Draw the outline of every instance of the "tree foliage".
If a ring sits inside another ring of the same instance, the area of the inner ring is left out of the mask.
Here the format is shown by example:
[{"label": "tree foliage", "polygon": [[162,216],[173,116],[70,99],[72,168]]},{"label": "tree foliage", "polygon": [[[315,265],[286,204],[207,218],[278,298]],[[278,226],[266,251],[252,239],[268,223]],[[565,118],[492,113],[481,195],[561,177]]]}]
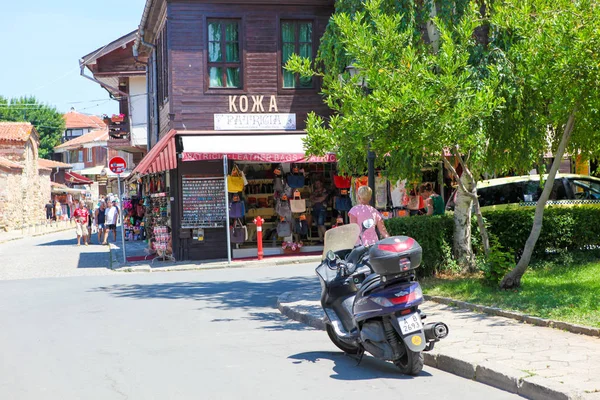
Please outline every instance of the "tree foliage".
[{"label": "tree foliage", "polygon": [[24,121],[29,122],[34,125],[40,136],[39,155],[42,158],[48,158],[52,152],[54,147],[60,144],[60,140],[65,128],[65,122],[61,113],[57,111],[55,107],[40,103],[35,97],[27,97],[15,98],[8,100],[0,95],[0,121]]},{"label": "tree foliage", "polygon": [[585,158],[597,158],[600,154],[600,95],[596,89],[600,79],[600,55],[597,50],[600,43],[600,6],[595,0],[501,0],[493,3],[490,21],[494,34],[507,42],[506,53],[511,62],[517,84],[508,110],[503,119],[511,128],[515,143],[529,141],[534,146],[545,148],[550,144],[555,158],[536,209],[533,226],[521,258],[515,269],[505,276],[500,285],[505,288],[518,287],[529,263],[542,228],[544,208],[554,182],[554,177],[565,152]]}]

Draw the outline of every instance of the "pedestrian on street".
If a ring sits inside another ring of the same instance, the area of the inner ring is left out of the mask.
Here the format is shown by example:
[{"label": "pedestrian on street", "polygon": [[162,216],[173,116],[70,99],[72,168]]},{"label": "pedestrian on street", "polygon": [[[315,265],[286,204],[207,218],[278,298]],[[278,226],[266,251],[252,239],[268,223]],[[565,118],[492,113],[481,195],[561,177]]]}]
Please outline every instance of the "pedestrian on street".
[{"label": "pedestrian on street", "polygon": [[356,244],[359,245],[371,245],[375,243],[379,240],[377,233],[379,230],[379,235],[383,238],[389,237],[383,218],[380,212],[370,205],[372,194],[372,189],[368,186],[361,186],[358,190],[357,194],[359,204],[353,207],[348,213],[350,223],[358,224],[362,231],[362,223],[369,219],[373,219],[375,223],[374,226],[364,231],[362,235],[362,243],[360,239]]},{"label": "pedestrian on street", "polygon": [[329,197],[329,193],[324,187],[323,181],[321,179],[317,179],[314,183],[314,188],[310,198],[311,204],[312,202],[313,217],[316,222],[318,231],[319,242],[323,243],[326,230],[325,224],[327,215],[327,202]]},{"label": "pedestrian on street", "polygon": [[426,213],[428,215],[443,215],[445,212],[445,203],[442,197],[435,192],[432,183],[428,182],[421,185],[421,192],[423,197],[425,201]]},{"label": "pedestrian on street", "polygon": [[108,239],[109,231],[113,231],[113,238],[115,243],[117,240],[117,232],[116,228],[118,217],[119,211],[114,202],[109,200],[108,203],[108,207],[105,213],[105,221],[106,227],[105,231],[103,244],[108,245]]},{"label": "pedestrian on street", "polygon": [[98,238],[98,243],[102,243],[103,245],[107,245],[105,238],[106,226],[105,217],[106,209],[106,205],[105,201],[101,200],[99,206],[95,211],[94,216],[94,222],[98,230],[97,234]]},{"label": "pedestrian on street", "polygon": [[52,202],[52,200],[49,200],[47,204],[45,205],[46,217],[47,220],[51,220],[53,216],[54,206]]},{"label": "pedestrian on street", "polygon": [[87,222],[89,217],[89,212],[84,202],[85,201],[81,201],[78,207],[73,214],[73,218],[75,219],[76,225],[77,242],[77,246],[80,246],[80,242],[82,238],[85,245],[88,246],[89,240],[89,235],[88,226]]}]

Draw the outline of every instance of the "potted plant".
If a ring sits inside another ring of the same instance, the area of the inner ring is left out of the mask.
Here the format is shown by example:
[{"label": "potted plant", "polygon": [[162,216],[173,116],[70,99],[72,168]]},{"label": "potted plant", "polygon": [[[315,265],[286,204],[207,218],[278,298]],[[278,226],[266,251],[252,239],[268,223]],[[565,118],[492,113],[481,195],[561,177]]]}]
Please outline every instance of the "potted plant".
[{"label": "potted plant", "polygon": [[109,126],[112,122],[111,118],[109,117],[105,114],[103,114],[102,117],[102,119],[105,125]]},{"label": "potted plant", "polygon": [[113,114],[111,118],[111,120],[113,123],[122,122],[124,121],[125,115],[121,113],[122,114]]}]

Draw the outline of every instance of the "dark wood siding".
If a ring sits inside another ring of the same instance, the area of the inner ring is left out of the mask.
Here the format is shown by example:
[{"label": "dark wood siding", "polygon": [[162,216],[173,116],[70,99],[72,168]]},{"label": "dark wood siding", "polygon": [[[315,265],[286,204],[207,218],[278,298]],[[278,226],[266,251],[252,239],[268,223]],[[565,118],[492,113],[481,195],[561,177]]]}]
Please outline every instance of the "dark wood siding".
[{"label": "dark wood siding", "polygon": [[[169,2],[168,16],[171,75],[171,112],[174,118],[172,128],[192,130],[214,130],[213,113],[229,113],[229,95],[264,95],[267,108],[270,95],[277,95],[278,113],[296,113],[297,129],[304,129],[306,116],[311,110],[325,116],[329,112],[318,92],[318,83],[315,89],[293,91],[281,89],[279,83],[279,60],[280,54],[279,25],[281,19],[308,19],[313,21],[314,39],[314,51],[318,46],[319,40],[326,27],[330,15],[333,11],[332,2],[322,1],[323,6],[309,6],[289,5],[280,1],[277,5],[201,4],[194,2]],[[244,87],[240,89],[208,89],[205,60],[206,56],[206,18],[236,18],[241,20],[242,37],[243,77]]]}]

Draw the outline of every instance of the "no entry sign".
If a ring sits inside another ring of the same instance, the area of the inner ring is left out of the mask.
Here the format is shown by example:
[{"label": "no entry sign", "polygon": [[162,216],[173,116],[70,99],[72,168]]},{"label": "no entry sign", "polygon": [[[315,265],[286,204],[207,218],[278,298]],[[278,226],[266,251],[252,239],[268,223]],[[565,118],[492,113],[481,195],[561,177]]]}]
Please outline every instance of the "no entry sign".
[{"label": "no entry sign", "polygon": [[113,173],[118,174],[125,172],[127,165],[126,160],[121,157],[114,157],[110,159],[109,164],[109,168]]}]

